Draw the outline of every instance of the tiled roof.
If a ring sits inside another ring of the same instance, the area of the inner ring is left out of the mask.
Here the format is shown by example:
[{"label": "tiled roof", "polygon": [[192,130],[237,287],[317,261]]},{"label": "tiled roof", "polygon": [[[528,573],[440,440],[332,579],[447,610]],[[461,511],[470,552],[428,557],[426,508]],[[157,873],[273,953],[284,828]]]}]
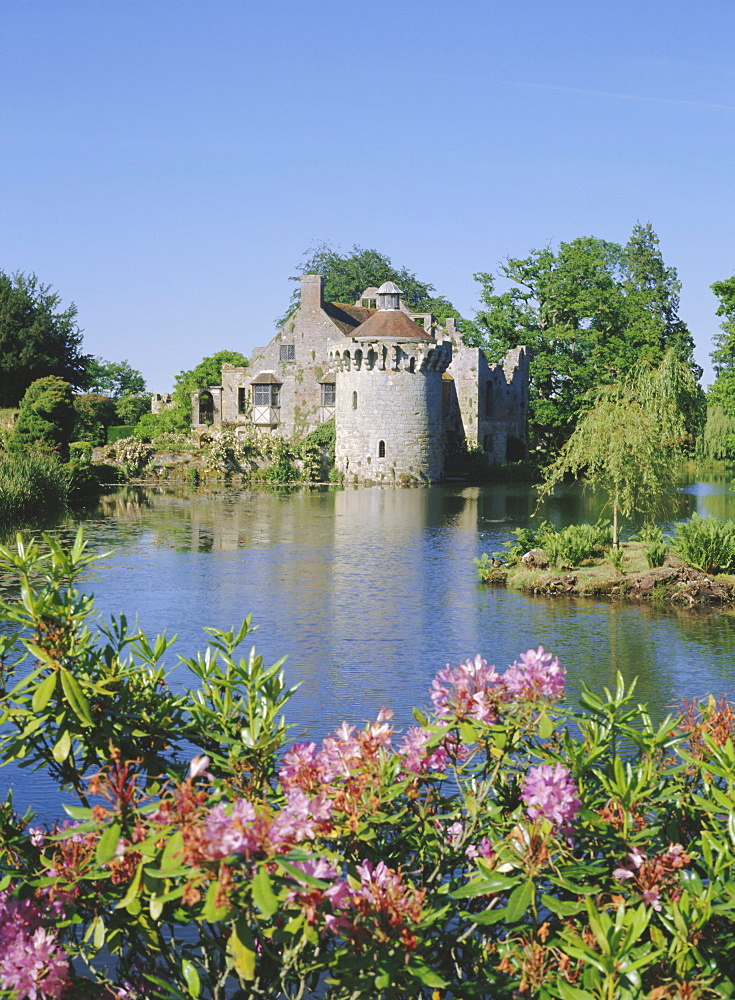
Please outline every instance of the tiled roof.
[{"label": "tiled roof", "polygon": [[332,302],[326,302],[322,305],[324,311],[341,331],[345,336],[352,336],[352,332],[375,312],[374,310],[352,305]]},{"label": "tiled roof", "polygon": [[400,310],[377,310],[350,335],[355,339],[366,340],[386,339],[435,341],[435,339]]},{"label": "tiled roof", "polygon": [[251,380],[251,384],[276,384],[281,385],[284,383],[271,371],[264,371],[259,373],[256,377]]}]

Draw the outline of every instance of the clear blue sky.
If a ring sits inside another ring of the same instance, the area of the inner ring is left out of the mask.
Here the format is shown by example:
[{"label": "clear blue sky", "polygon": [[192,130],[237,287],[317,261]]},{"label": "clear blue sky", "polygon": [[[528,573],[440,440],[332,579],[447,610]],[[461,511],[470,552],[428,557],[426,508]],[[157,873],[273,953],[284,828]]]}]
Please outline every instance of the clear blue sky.
[{"label": "clear blue sky", "polygon": [[478,306],[474,273],[544,245],[588,235],[624,243],[636,221],[653,223],[666,263],[675,266],[683,283],[681,314],[696,338],[698,361],[708,370],[712,335],[719,329],[710,284],[735,273],[735,81],[733,0],[640,0],[392,1],[294,0],[0,0],[0,269],[33,271],[79,309],[85,351],[140,368],[154,392],[170,389],[175,374],[220,348],[249,351],[268,341],[293,289],[289,279],[307,248],[319,241],[376,248],[432,283],[467,316]]}]

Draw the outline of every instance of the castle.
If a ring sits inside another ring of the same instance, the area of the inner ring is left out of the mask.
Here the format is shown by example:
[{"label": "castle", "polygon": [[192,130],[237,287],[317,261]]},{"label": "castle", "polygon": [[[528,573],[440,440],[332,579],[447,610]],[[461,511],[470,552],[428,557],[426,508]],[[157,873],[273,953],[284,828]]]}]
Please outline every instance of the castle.
[{"label": "castle", "polygon": [[489,366],[481,349],[464,346],[451,318],[441,328],[430,314],[411,313],[403,303],[400,290],[391,281],[365,291],[355,305],[324,301],[322,275],[302,275],[300,304],[266,347],[254,348],[250,367],[223,366],[222,384],[192,395],[192,422],[195,427],[225,424],[262,433],[301,437],[333,416],[336,422],[336,467],[351,481],[384,484],[439,481],[455,456],[468,448],[481,449],[490,464],[522,459],[527,451],[528,359],[525,346],[508,352],[502,364]]}]

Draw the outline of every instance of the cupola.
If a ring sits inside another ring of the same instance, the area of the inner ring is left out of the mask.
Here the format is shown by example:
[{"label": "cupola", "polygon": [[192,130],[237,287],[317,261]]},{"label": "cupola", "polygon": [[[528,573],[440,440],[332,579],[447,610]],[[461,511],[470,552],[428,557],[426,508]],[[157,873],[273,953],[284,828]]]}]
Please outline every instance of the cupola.
[{"label": "cupola", "polygon": [[402,291],[396,284],[391,281],[386,281],[377,289],[378,310],[400,310],[400,298]]}]

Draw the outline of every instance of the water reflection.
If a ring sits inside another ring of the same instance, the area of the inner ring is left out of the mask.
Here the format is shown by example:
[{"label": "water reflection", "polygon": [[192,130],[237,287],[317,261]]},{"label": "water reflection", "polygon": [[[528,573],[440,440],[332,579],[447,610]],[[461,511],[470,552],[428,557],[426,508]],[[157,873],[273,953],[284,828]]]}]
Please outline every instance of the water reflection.
[{"label": "water reflection", "polygon": [[[732,613],[673,610],[581,599],[531,597],[478,584],[471,560],[482,552],[499,550],[515,526],[528,524],[536,508],[533,491],[522,483],[473,487],[450,485],[414,490],[362,489],[300,491],[286,495],[248,491],[121,490],[104,499],[99,512],[86,520],[86,532],[94,547],[115,553],[93,567],[84,580],[105,617],[124,611],[150,634],[165,631],[179,633],[179,652],[188,656],[204,646],[203,626],[233,627],[249,612],[259,627],[254,641],[268,663],[288,653],[287,680],[302,683],[288,716],[317,738],[345,719],[356,723],[374,716],[382,705],[393,706],[399,727],[411,724],[411,707],[427,705],[430,680],[441,666],[481,653],[502,668],[528,647],[541,644],[561,657],[569,672],[570,697],[574,699],[584,681],[597,691],[614,685],[617,670],[629,681],[639,676],[639,693],[659,719],[681,698],[735,690],[735,633]],[[687,488],[670,498],[668,522],[696,512],[735,516],[735,497],[720,483],[714,492]],[[561,527],[571,521],[596,519],[603,512],[602,498],[571,488],[548,501],[539,513]],[[187,685],[186,672],[170,657],[173,684]],[[60,535],[72,535],[76,526],[71,522],[57,528]]]}]

